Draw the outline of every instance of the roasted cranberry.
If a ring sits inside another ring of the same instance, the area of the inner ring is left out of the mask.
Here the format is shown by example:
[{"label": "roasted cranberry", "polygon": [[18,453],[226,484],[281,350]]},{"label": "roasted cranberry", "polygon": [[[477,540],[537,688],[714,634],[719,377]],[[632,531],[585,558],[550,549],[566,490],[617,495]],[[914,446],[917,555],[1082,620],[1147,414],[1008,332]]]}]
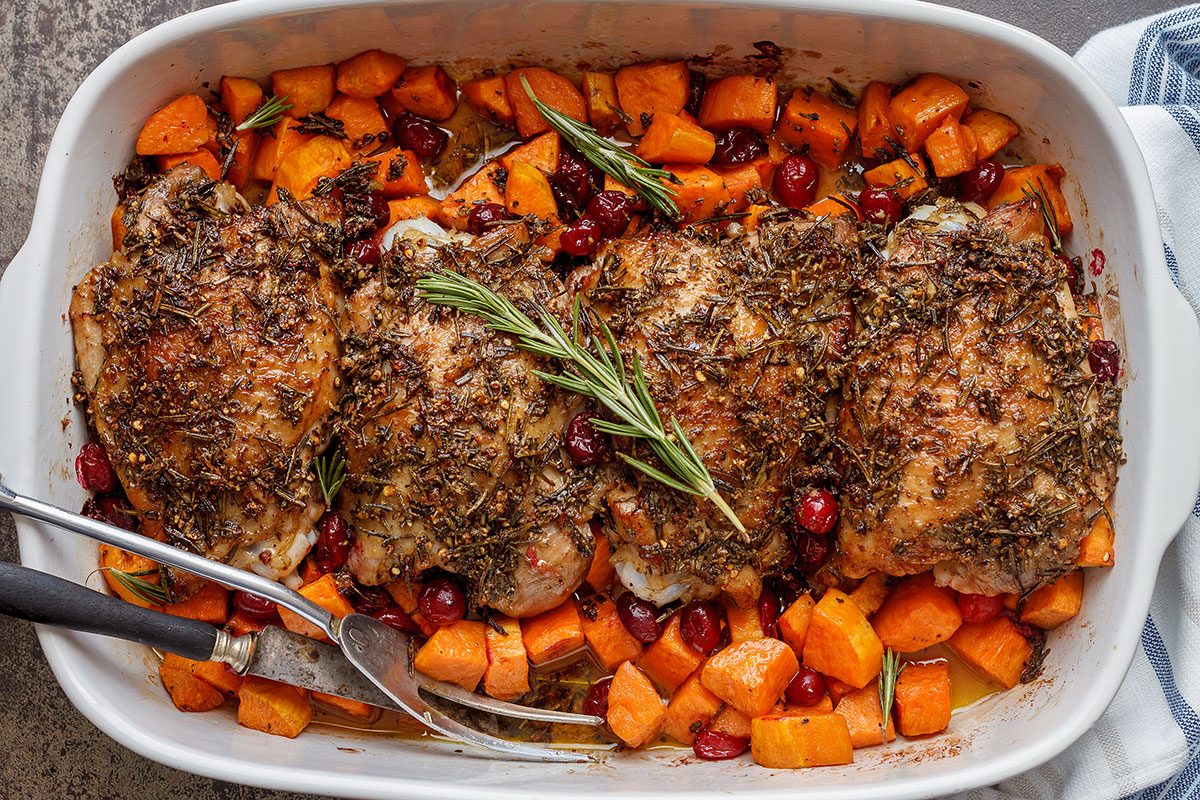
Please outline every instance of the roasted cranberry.
[{"label": "roasted cranberry", "polygon": [[565,227],[561,234],[560,243],[562,250],[568,255],[575,257],[587,257],[592,255],[596,250],[603,236],[601,226],[592,218],[584,216]]},{"label": "roasted cranberry", "polygon": [[127,512],[127,501],[122,495],[111,496],[89,498],[85,503],[81,511],[83,515],[129,531],[135,531],[137,527],[135,518]]},{"label": "roasted cranberry", "polygon": [[336,512],[326,512],[319,521],[319,535],[311,553],[311,557],[316,567],[323,573],[329,573],[338,570],[347,562],[351,549],[351,545],[348,526],[344,518]]},{"label": "roasted cranberry", "polygon": [[1106,257],[1104,253],[1101,249],[1098,248],[1091,250],[1089,262],[1089,270],[1092,276],[1096,277],[1102,274],[1106,265]]},{"label": "roasted cranberry", "polygon": [[246,616],[259,621],[268,621],[277,617],[278,609],[274,602],[240,590],[234,592],[232,599],[233,605],[236,610]]},{"label": "roasted cranberry", "polygon": [[732,759],[744,753],[748,748],[750,743],[748,738],[740,737],[720,731],[712,730],[704,730],[695,736],[693,743],[693,751],[698,758],[711,761]]},{"label": "roasted cranberry", "polygon": [[824,489],[813,489],[803,496],[794,511],[794,519],[797,525],[806,530],[818,535],[826,535],[832,530],[836,522],[838,513],[838,505],[836,500],[830,492]]},{"label": "roasted cranberry", "polygon": [[552,188],[562,211],[577,214],[586,207],[594,192],[594,178],[591,166],[584,158],[568,147],[561,147],[555,173],[551,178]]},{"label": "roasted cranberry", "polygon": [[428,121],[407,112],[398,116],[393,124],[393,138],[400,147],[415,152],[420,158],[431,159],[439,155],[447,144],[449,136],[447,132]]},{"label": "roasted cranberry", "polygon": [[1108,340],[1096,340],[1091,342],[1088,357],[1090,367],[1097,380],[1111,382],[1115,381],[1119,373],[1120,361],[1120,354],[1119,349],[1115,342]]},{"label": "roasted cranberry", "polygon": [[955,601],[964,621],[970,623],[978,623],[990,621],[1000,614],[1003,609],[1003,598],[999,596],[989,596],[978,594],[959,594]]},{"label": "roasted cranberry", "polygon": [[418,605],[422,613],[429,622],[435,625],[446,625],[463,619],[466,612],[466,599],[462,589],[452,580],[443,576],[436,576],[425,582],[418,596]]},{"label": "roasted cranberry", "polygon": [[819,702],[826,692],[826,683],[820,673],[810,667],[801,666],[799,671],[787,686],[786,693],[787,700],[795,705],[806,706],[811,706]]},{"label": "roasted cranberry", "polygon": [[1058,258],[1062,262],[1068,273],[1067,281],[1072,292],[1076,293],[1082,290],[1081,275],[1080,265],[1075,260],[1064,255],[1059,255]]},{"label": "roasted cranberry", "polygon": [[806,530],[800,530],[795,537],[796,562],[801,572],[807,575],[812,575],[824,564],[830,553],[831,548],[828,537],[814,534]]},{"label": "roasted cranberry", "polygon": [[757,602],[757,607],[760,624],[763,630],[770,635],[776,624],[781,609],[779,599],[775,592],[769,587],[764,585]]},{"label": "roasted cranberry", "polygon": [[381,261],[382,251],[378,242],[371,238],[363,238],[351,242],[346,249],[346,256],[363,265],[376,265]]},{"label": "roasted cranberry", "polygon": [[716,148],[710,162],[717,166],[733,166],[748,163],[768,152],[767,144],[761,133],[751,128],[737,127],[720,132],[716,138]]},{"label": "roasted cranberry", "polygon": [[101,494],[105,494],[114,490],[117,485],[117,478],[104,447],[97,443],[90,442],[83,444],[75,461],[75,468],[78,481],[84,489]]},{"label": "roasted cranberry", "polygon": [[817,166],[813,160],[804,155],[792,154],[783,159],[776,170],[773,183],[777,197],[783,204],[793,208],[801,208],[812,203],[816,196],[819,175]]},{"label": "roasted cranberry", "polygon": [[1004,172],[1004,167],[993,161],[983,161],[970,170],[959,176],[959,198],[965,202],[984,203],[994,193],[1003,178]]},{"label": "roasted cranberry", "polygon": [[1045,637],[1045,631],[1031,624],[1013,620],[1016,629],[1031,645],[1038,646],[1044,643]]},{"label": "roasted cranberry", "polygon": [[394,603],[390,594],[385,590],[378,587],[356,586],[356,592],[352,599],[353,605],[357,613],[375,616],[376,612],[392,607]]},{"label": "roasted cranberry", "polygon": [[631,221],[633,208],[632,198],[623,192],[612,190],[597,192],[586,206],[586,216],[599,224],[602,233],[605,238],[616,238],[625,233]]},{"label": "roasted cranberry", "polygon": [[364,210],[371,220],[375,229],[385,227],[390,219],[390,211],[388,201],[381,191],[370,191],[364,197]]},{"label": "roasted cranberry", "polygon": [[863,218],[867,221],[882,225],[889,226],[893,225],[899,221],[903,210],[902,202],[899,196],[894,190],[887,188],[868,187],[860,192],[858,199],[858,205]]},{"label": "roasted cranberry", "polygon": [[498,223],[513,218],[512,214],[502,205],[494,203],[481,203],[473,206],[467,217],[467,227],[469,232],[477,236],[481,235]]},{"label": "roasted cranberry", "polygon": [[694,117],[699,115],[705,92],[707,80],[704,74],[694,70],[689,70],[689,80],[687,100],[683,110]]},{"label": "roasted cranberry", "polygon": [[609,447],[607,437],[595,428],[591,421],[592,413],[584,411],[573,416],[569,421],[564,432],[564,442],[573,465],[581,467],[591,466],[601,462],[608,455]]},{"label": "roasted cranberry", "polygon": [[655,605],[638,597],[630,591],[617,598],[616,605],[619,617],[623,625],[633,637],[644,644],[648,644],[658,640],[662,633],[662,627],[658,620],[659,610]]},{"label": "roasted cranberry", "polygon": [[371,615],[382,623],[402,632],[412,634],[418,634],[422,633],[420,626],[414,621],[410,615],[398,607],[392,606],[374,611]]},{"label": "roasted cranberry", "polygon": [[602,718],[607,718],[609,694],[613,677],[606,677],[599,680],[590,687],[582,705],[582,713]]},{"label": "roasted cranberry", "polygon": [[721,639],[721,611],[715,603],[705,600],[693,600],[684,606],[680,613],[680,635],[686,645],[694,651],[707,656],[719,646]]}]

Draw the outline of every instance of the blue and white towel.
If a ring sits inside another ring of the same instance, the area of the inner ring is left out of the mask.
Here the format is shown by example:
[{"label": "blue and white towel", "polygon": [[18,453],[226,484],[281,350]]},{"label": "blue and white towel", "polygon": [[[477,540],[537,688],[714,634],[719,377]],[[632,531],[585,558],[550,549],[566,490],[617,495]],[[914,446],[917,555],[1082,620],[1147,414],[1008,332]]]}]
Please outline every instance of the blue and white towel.
[{"label": "blue and white towel", "polygon": [[[1079,742],[1048,764],[994,787],[970,793],[969,800],[1184,800],[1200,796],[1200,498],[1195,509],[1165,557],[1158,578],[1152,605],[1131,670],[1111,707]],[[1173,279],[1195,311],[1200,309],[1200,153],[1200,5],[1194,5],[1104,31],[1085,44],[1076,57],[1122,109],[1144,153],[1157,200],[1165,257]]]}]

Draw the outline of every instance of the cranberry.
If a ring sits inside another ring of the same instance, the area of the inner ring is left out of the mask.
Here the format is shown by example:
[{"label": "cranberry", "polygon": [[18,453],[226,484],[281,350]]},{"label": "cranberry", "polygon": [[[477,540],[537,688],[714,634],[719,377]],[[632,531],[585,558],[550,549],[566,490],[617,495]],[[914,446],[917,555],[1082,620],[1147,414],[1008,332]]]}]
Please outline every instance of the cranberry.
[{"label": "cranberry", "polygon": [[983,203],[996,191],[1004,175],[1004,167],[993,161],[983,161],[970,170],[959,176],[959,196],[961,200],[968,202]]},{"label": "cranberry", "polygon": [[466,612],[466,599],[462,589],[452,580],[443,576],[436,576],[425,582],[418,596],[418,605],[423,615],[434,625],[446,625],[463,619]]},{"label": "cranberry", "polygon": [[1033,646],[1038,646],[1044,643],[1045,637],[1045,631],[1037,627],[1030,624],[1014,620],[1014,625],[1017,631]]},{"label": "cranberry", "polygon": [[812,575],[823,565],[828,558],[831,548],[828,537],[814,534],[806,530],[800,530],[797,535],[795,541],[795,548],[797,564],[801,572],[807,575]]},{"label": "cranberry", "polygon": [[448,133],[435,125],[408,112],[406,112],[397,117],[393,125],[393,138],[402,148],[413,151],[421,158],[432,159],[439,155],[447,144],[449,137]]},{"label": "cranberry", "polygon": [[482,203],[474,205],[468,215],[467,222],[468,231],[477,236],[481,235],[498,223],[504,221],[512,219],[513,215],[503,206],[495,203]]},{"label": "cranberry", "polygon": [[740,737],[720,731],[712,730],[704,730],[697,735],[693,742],[693,751],[698,758],[711,761],[732,759],[744,753],[748,748],[750,743],[748,738]]},{"label": "cranberry", "polygon": [[586,205],[586,216],[599,224],[602,233],[605,238],[615,238],[625,233],[631,221],[633,208],[633,199],[622,191],[606,190],[597,193]]},{"label": "cranberry", "polygon": [[356,612],[363,614],[374,616],[377,612],[393,606],[394,602],[387,591],[378,587],[356,586],[356,595],[352,601]]},{"label": "cranberry", "polygon": [[1003,608],[1003,597],[977,594],[959,594],[955,601],[965,623],[980,623],[990,621],[1000,614]]},{"label": "cranberry", "polygon": [[807,666],[801,666],[799,671],[786,688],[786,696],[788,701],[798,706],[811,706],[819,702],[826,692],[826,682],[819,672]]},{"label": "cranberry", "polygon": [[1072,292],[1076,293],[1082,290],[1080,265],[1076,263],[1076,259],[1071,259],[1064,255],[1058,255],[1058,257],[1066,269],[1068,274],[1067,281]]},{"label": "cranberry", "polygon": [[659,610],[655,605],[638,597],[630,591],[617,598],[616,605],[619,617],[623,625],[634,638],[647,645],[659,639],[662,633],[662,627],[658,620]]},{"label": "cranberry", "polygon": [[592,255],[599,245],[602,237],[602,228],[594,219],[584,216],[565,227],[560,238],[560,244],[563,251],[568,255],[575,257],[587,257]]},{"label": "cranberry", "polygon": [[793,154],[783,159],[776,170],[773,183],[776,194],[783,204],[793,208],[801,208],[812,203],[816,196],[818,180],[818,168],[814,161],[806,156]]},{"label": "cranberry", "polygon": [[693,600],[683,607],[680,613],[680,635],[686,645],[694,651],[707,656],[719,646],[721,639],[721,611],[713,602],[705,600]]},{"label": "cranberry", "polygon": [[351,242],[346,249],[346,256],[363,265],[376,265],[381,261],[382,251],[378,242],[371,238],[363,238]]},{"label": "cranberry", "polygon": [[818,535],[826,535],[832,530],[836,522],[838,514],[838,503],[832,494],[824,489],[813,489],[803,496],[799,504],[794,510],[794,520],[797,525],[806,530]]},{"label": "cranberry", "polygon": [[78,481],[84,489],[101,494],[105,494],[114,490],[117,485],[117,478],[104,447],[97,443],[89,442],[82,446],[75,461],[75,468]]},{"label": "cranberry", "polygon": [[864,220],[889,227],[900,220],[903,208],[900,197],[894,190],[887,188],[868,187],[860,192],[858,199],[859,208]]},{"label": "cranberry", "polygon": [[344,518],[336,512],[326,512],[319,521],[319,535],[311,554],[314,563],[322,573],[329,573],[338,570],[347,562],[351,549],[351,545],[348,526]]},{"label": "cranberry", "polygon": [[689,81],[687,99],[683,110],[694,117],[699,115],[705,92],[707,80],[704,74],[694,70],[689,70]]},{"label": "cranberry", "polygon": [[561,147],[555,173],[551,178],[551,184],[556,198],[562,210],[577,214],[586,207],[594,192],[594,181],[591,167],[585,159],[574,151],[566,147]]},{"label": "cranberry", "polygon": [[119,496],[94,497],[87,500],[84,505],[81,512],[85,516],[130,531],[136,531],[137,527],[135,518],[126,512],[126,501],[123,497]]},{"label": "cranberry", "polygon": [[602,718],[607,718],[609,694],[613,677],[606,677],[599,680],[590,687],[582,705],[582,713]]},{"label": "cranberry", "polygon": [[1093,373],[1099,381],[1114,382],[1118,376],[1120,363],[1120,352],[1116,343],[1109,340],[1096,340],[1091,342],[1088,357],[1088,361]]},{"label": "cranberry", "polygon": [[269,621],[275,619],[278,614],[278,608],[274,602],[241,590],[233,592],[232,602],[235,609],[244,615],[258,621]]},{"label": "cranberry", "polygon": [[767,153],[768,149],[762,134],[752,128],[738,127],[720,132],[716,138],[716,148],[710,163],[717,166],[734,166],[748,163]]},{"label": "cranberry", "polygon": [[1097,248],[1092,250],[1090,254],[1089,269],[1092,276],[1098,276],[1102,274],[1106,265],[1106,257],[1104,253],[1101,249]]},{"label": "cranberry", "polygon": [[371,615],[380,622],[399,631],[410,634],[418,634],[422,633],[420,626],[414,621],[410,615],[398,607],[393,606],[376,610]]},{"label": "cranberry", "polygon": [[764,586],[758,599],[757,607],[760,624],[764,632],[770,635],[774,629],[781,610],[780,601],[775,592],[769,586]]},{"label": "cranberry", "polygon": [[600,463],[608,455],[609,445],[606,436],[596,429],[591,420],[591,413],[584,411],[576,414],[569,420],[564,433],[564,442],[571,460],[575,466],[584,467]]},{"label": "cranberry", "polygon": [[388,201],[381,191],[370,191],[364,197],[364,211],[372,222],[375,229],[385,227],[390,220],[390,211]]}]

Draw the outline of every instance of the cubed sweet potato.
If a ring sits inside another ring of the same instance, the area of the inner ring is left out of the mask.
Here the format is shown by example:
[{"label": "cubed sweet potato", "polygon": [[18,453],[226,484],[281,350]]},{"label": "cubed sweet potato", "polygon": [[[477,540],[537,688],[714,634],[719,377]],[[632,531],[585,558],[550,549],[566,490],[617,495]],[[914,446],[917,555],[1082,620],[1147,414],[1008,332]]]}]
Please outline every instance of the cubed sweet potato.
[{"label": "cubed sweet potato", "polygon": [[711,169],[702,165],[668,164],[663,166],[675,175],[680,183],[667,183],[676,193],[674,200],[685,222],[694,222],[706,219],[722,211],[729,203],[731,199],[723,178]]},{"label": "cubed sweet potato", "polygon": [[422,217],[434,220],[441,206],[440,201],[426,195],[422,195],[398,200],[390,200],[388,204],[389,208],[389,227],[398,221],[414,219]]},{"label": "cubed sweet potato", "polygon": [[742,608],[732,602],[726,602],[725,607],[726,621],[732,643],[762,639],[767,635],[763,630],[759,613],[757,607]]},{"label": "cubed sweet potato", "polygon": [[344,716],[360,720],[371,720],[378,712],[376,708],[366,703],[352,699],[315,691],[311,694],[313,700],[333,709]]},{"label": "cubed sweet potato", "polygon": [[253,163],[261,140],[260,134],[254,130],[236,131],[232,133],[234,153],[229,165],[225,180],[233,185],[240,191],[244,190],[249,184],[252,178]]},{"label": "cubed sweet potato", "polygon": [[159,667],[160,679],[177,709],[186,712],[202,712],[211,710],[223,704],[225,697],[219,690],[197,677],[189,670],[185,668],[168,666],[164,664]]},{"label": "cubed sweet potato", "polygon": [[[918,155],[911,155],[907,158],[899,158],[866,171],[863,176],[868,185],[875,187],[892,187],[902,199],[906,199],[928,187],[925,169]],[[914,170],[914,164],[919,168]]]},{"label": "cubed sweet potato", "polygon": [[703,657],[687,645],[681,637],[679,617],[677,613],[670,618],[664,627],[661,637],[646,648],[638,663],[640,668],[668,693],[674,692],[703,662]]},{"label": "cubed sweet potato", "polygon": [[967,106],[969,97],[965,91],[955,83],[940,75],[929,73],[919,76],[915,81],[897,91],[889,105],[889,117],[896,126],[901,142],[907,150],[914,151],[920,148],[931,133],[948,117],[960,118]]},{"label": "cubed sweet potato", "polygon": [[845,718],[837,714],[797,715],[785,713],[758,717],[751,721],[751,751],[754,761],[762,766],[774,769],[785,769],[849,764],[853,762],[853,747]]},{"label": "cubed sweet potato", "polygon": [[1014,121],[1006,115],[986,109],[976,109],[962,117],[962,124],[973,132],[976,149],[976,158],[981,161],[988,159],[1019,135],[1020,129]]},{"label": "cubed sweet potato", "polygon": [[1061,182],[1066,173],[1059,164],[1037,164],[1032,166],[1006,168],[1001,183],[989,199],[986,205],[991,210],[1005,203],[1022,201],[1026,196],[1026,192],[1033,193],[1043,192],[1050,202],[1051,209],[1057,222],[1059,235],[1067,235],[1073,228],[1073,222],[1061,188]]},{"label": "cubed sweet potato", "polygon": [[[354,610],[350,602],[339,590],[333,574],[327,574],[312,583],[302,586],[298,591],[307,598],[328,611],[334,616],[339,619],[351,614]],[[280,607],[279,611],[283,624],[289,630],[315,639],[328,640],[324,633],[314,625],[288,609]]]},{"label": "cubed sweet potato", "polygon": [[750,204],[750,194],[755,190],[763,188],[761,174],[754,164],[745,164],[737,167],[714,168],[714,172],[724,181],[727,193],[730,199],[725,209],[727,213],[739,212],[748,208]]},{"label": "cubed sweet potato", "polygon": [[688,98],[690,75],[686,62],[681,61],[667,62],[660,61],[626,66],[617,71],[615,78],[618,99],[622,110],[628,119],[626,125],[631,135],[640,136],[649,125],[654,115],[659,113],[678,114],[683,110]]},{"label": "cubed sweet potato", "polygon": [[976,144],[971,129],[961,124],[954,116],[949,116],[925,139],[924,148],[934,172],[938,178],[946,178],[956,176],[973,168],[976,163]]},{"label": "cubed sweet potato", "polygon": [[407,111],[420,117],[438,121],[447,119],[454,114],[457,107],[457,87],[454,81],[441,66],[430,65],[419,67],[408,67],[392,89],[391,93],[396,102]]},{"label": "cubed sweet potato", "polygon": [[185,94],[152,114],[143,126],[136,141],[135,150],[138,155],[169,155],[196,151],[212,138],[216,127],[202,98],[196,94]]},{"label": "cubed sweet potato", "polygon": [[263,101],[263,91],[258,82],[248,78],[229,76],[223,76],[220,81],[219,90],[222,108],[229,116],[235,126],[241,124],[246,118],[260,107]]},{"label": "cubed sweet potato", "polygon": [[794,653],[788,645],[776,639],[760,639],[732,644],[712,656],[705,665],[701,677],[703,685],[723,700],[751,717],[768,713],[775,704],[799,669],[799,663]]},{"label": "cubed sweet potato", "polygon": [[822,199],[813,204],[807,206],[802,209],[817,218],[830,218],[846,214],[853,214],[857,217],[861,216],[858,211],[856,203],[852,200],[839,193]]},{"label": "cubed sweet potato", "polygon": [[415,669],[433,679],[455,684],[468,691],[473,691],[484,676],[489,663],[486,639],[486,627],[485,623],[469,620],[461,620],[439,628],[418,651],[412,663]]},{"label": "cubed sweet potato", "polygon": [[264,622],[257,618],[247,615],[240,611],[234,611],[225,627],[233,636],[240,636],[254,632],[259,632],[265,628],[268,623]]},{"label": "cubed sweet potato", "polygon": [[801,595],[785,610],[781,613],[777,621],[780,637],[791,647],[798,658],[802,658],[804,645],[810,623],[812,612],[815,602],[810,594],[805,593]]},{"label": "cubed sweet potato", "polygon": [[795,704],[789,701],[785,703],[785,708],[788,713],[799,714],[817,714],[832,713],[834,709],[834,705],[831,697],[827,694],[823,694],[817,702],[806,705],[801,705]]},{"label": "cubed sweet potato", "polygon": [[384,196],[391,199],[416,195],[424,195],[428,189],[425,174],[419,158],[415,152],[396,148],[365,159],[378,164],[376,178],[379,182]]},{"label": "cubed sweet potato", "polygon": [[505,82],[518,133],[521,137],[526,139],[550,129],[549,124],[531,100],[520,81],[522,75],[537,99],[551,108],[581,122],[587,122],[586,106],[583,96],[575,85],[568,78],[541,67],[532,67],[514,70],[505,76]]},{"label": "cubed sweet potato", "polygon": [[889,576],[881,572],[876,572],[868,575],[850,592],[850,598],[858,605],[865,615],[870,616],[875,613],[883,603],[889,592]]},{"label": "cubed sweet potato", "polygon": [[927,735],[943,731],[949,724],[951,713],[951,690],[949,664],[945,661],[910,663],[901,671],[895,686],[895,713],[898,731],[906,737]]},{"label": "cubed sweet potato", "polygon": [[166,613],[207,623],[217,626],[222,626],[227,622],[229,614],[229,591],[220,585],[207,581],[199,590],[188,599],[175,603],[165,605],[163,609]]},{"label": "cubed sweet potato", "polygon": [[583,600],[579,604],[581,623],[585,638],[594,655],[607,672],[612,672],[623,662],[637,659],[642,654],[642,644],[631,635],[620,620],[615,604],[607,595],[599,594]]},{"label": "cubed sweet potato", "polygon": [[507,617],[494,617],[485,629],[487,664],[483,679],[484,692],[499,700],[511,700],[529,691],[529,666],[520,626],[517,620]]},{"label": "cubed sweet potato", "polygon": [[751,735],[751,717],[730,705],[726,705],[713,718],[707,729],[743,739],[749,739]]},{"label": "cubed sweet potato", "polygon": [[716,147],[714,135],[703,128],[680,115],[658,112],[644,134],[636,150],[638,156],[651,163],[664,163],[668,162],[698,164],[706,164],[712,157]]},{"label": "cubed sweet potato", "polygon": [[569,599],[555,608],[533,617],[521,620],[521,626],[524,643],[529,659],[533,664],[538,665],[551,661],[575,651],[584,646],[585,638],[579,613],[573,601]]},{"label": "cubed sweet potato", "polygon": [[836,703],[834,711],[845,719],[850,735],[852,745],[855,749],[883,744],[895,740],[894,715],[890,715],[886,731],[883,726],[883,715],[877,686],[870,685],[859,689],[853,689],[846,693]]},{"label": "cubed sweet potato", "polygon": [[352,97],[367,99],[377,97],[389,91],[403,73],[407,63],[402,57],[377,49],[372,49],[360,53],[338,64],[336,70],[336,90]]},{"label": "cubed sweet potato", "polygon": [[863,157],[886,160],[896,156],[894,142],[899,142],[899,136],[889,116],[889,107],[893,86],[886,83],[872,81],[865,87],[860,98],[858,109],[858,134]]},{"label": "cubed sweet potato", "polygon": [[268,182],[273,181],[280,164],[289,154],[302,144],[311,140],[313,135],[299,133],[297,120],[285,117],[278,122],[267,135],[264,135],[260,143],[252,165],[251,172],[253,179]]},{"label": "cubed sweet potato", "polygon": [[856,688],[845,682],[829,676],[825,676],[826,688],[835,705],[839,702],[841,698],[853,691],[856,691]]},{"label": "cubed sweet potato", "polygon": [[182,163],[187,163],[200,168],[210,180],[218,181],[221,177],[221,168],[214,155],[208,149],[200,149],[192,152],[162,156],[156,157],[156,164],[160,172],[165,173]]},{"label": "cubed sweet potato", "polygon": [[312,720],[313,714],[311,703],[305,692],[298,688],[259,677],[248,676],[239,689],[238,723],[245,727],[271,734],[294,738],[302,732]]},{"label": "cubed sweet potato", "polygon": [[327,136],[318,136],[300,145],[285,157],[276,171],[275,178],[267,199],[268,206],[278,201],[280,190],[286,189],[298,200],[306,199],[311,195],[320,179],[335,176],[352,163],[352,156],[343,143],[337,139]]},{"label": "cubed sweet potato", "polygon": [[666,715],[666,710],[661,699],[648,677],[630,662],[625,662],[617,669],[609,689],[607,720],[610,728],[626,745],[636,748],[654,740],[658,735]]},{"label": "cubed sweet potato", "polygon": [[951,591],[935,585],[931,572],[903,579],[891,592],[873,618],[872,623],[884,647],[903,653],[914,652],[949,639],[962,623],[962,617]]},{"label": "cubed sweet potato", "polygon": [[844,593],[831,587],[814,607],[804,646],[804,663],[821,673],[837,678],[858,688],[865,686],[879,673],[884,649],[879,638],[859,606]]},{"label": "cubed sweet potato", "polygon": [[711,82],[706,87],[699,114],[699,122],[705,128],[716,131],[739,127],[747,127],[768,135],[774,127],[778,100],[777,86],[773,77],[744,74],[727,76]]},{"label": "cubed sweet potato", "polygon": [[1102,513],[1096,517],[1088,533],[1080,542],[1080,548],[1076,563],[1079,567],[1112,567],[1115,562],[1115,536],[1108,514]]},{"label": "cubed sweet potato", "polygon": [[1020,617],[1021,621],[1047,630],[1055,628],[1078,614],[1081,608],[1084,585],[1084,573],[1080,570],[1076,570],[1032,591],[1021,605]]},{"label": "cubed sweet potato", "polygon": [[271,73],[272,93],[292,106],[283,113],[289,117],[296,119],[325,110],[333,99],[335,94],[335,67],[332,63],[281,70]]},{"label": "cubed sweet potato", "polygon": [[615,576],[615,569],[611,562],[612,550],[608,539],[602,528],[593,525],[592,530],[594,538],[594,549],[591,561],[584,581],[596,591],[605,591],[610,587]]},{"label": "cubed sweet potato", "polygon": [[112,574],[113,570],[131,575],[154,585],[159,585],[161,580],[158,564],[151,560],[102,543],[99,548],[99,567],[104,578],[112,592],[126,602],[146,608],[162,609],[159,605],[153,603],[127,588]]},{"label": "cubed sweet potato", "polygon": [[514,163],[519,162],[525,163],[537,168],[542,172],[549,175],[555,172],[558,164],[561,147],[561,140],[556,131],[548,131],[525,143],[519,145],[499,158],[500,163],[507,170],[511,170]]},{"label": "cubed sweet potato", "polygon": [[163,663],[165,668],[184,669],[214,688],[228,696],[233,696],[244,681],[243,677],[234,672],[232,668],[223,663],[211,661],[196,661],[182,657],[172,653],[165,653]]},{"label": "cubed sweet potato", "polygon": [[719,712],[724,704],[719,698],[701,684],[699,671],[691,675],[673,693],[668,705],[663,725],[663,729],[666,734],[679,742],[690,745],[701,728]]},{"label": "cubed sweet potato", "polygon": [[353,149],[363,152],[374,151],[388,135],[389,127],[377,102],[372,98],[359,98],[344,94],[337,94],[324,113],[330,118],[342,122],[343,132],[347,138],[347,145]]},{"label": "cubed sweet potato", "polygon": [[462,90],[464,98],[470,108],[478,115],[498,125],[511,126],[514,121],[514,115],[504,78],[501,74],[479,78],[464,84]]},{"label": "cubed sweet potato", "polygon": [[857,111],[841,105],[809,87],[794,90],[780,120],[778,135],[784,142],[804,150],[818,163],[836,169],[851,155],[853,136],[858,123]]},{"label": "cubed sweet potato", "polygon": [[528,163],[518,161],[512,163],[505,186],[505,205],[509,211],[518,216],[532,215],[543,220],[557,220],[557,206],[552,189],[547,178],[539,169]]},{"label": "cubed sweet potato", "polygon": [[498,161],[491,161],[468,178],[442,201],[434,220],[446,227],[452,227],[460,231],[466,231],[468,217],[475,204],[486,203],[505,204],[505,198],[496,184],[495,177],[502,167]]},{"label": "cubed sweet potato", "polygon": [[603,135],[609,135],[621,124],[615,79],[612,73],[584,71],[582,78],[582,89],[585,100],[589,123]]},{"label": "cubed sweet potato", "polygon": [[1019,681],[1032,652],[1030,644],[1007,616],[1000,615],[987,622],[975,623],[964,623],[945,644],[968,666],[974,670],[982,677],[1005,688],[1013,688]]}]

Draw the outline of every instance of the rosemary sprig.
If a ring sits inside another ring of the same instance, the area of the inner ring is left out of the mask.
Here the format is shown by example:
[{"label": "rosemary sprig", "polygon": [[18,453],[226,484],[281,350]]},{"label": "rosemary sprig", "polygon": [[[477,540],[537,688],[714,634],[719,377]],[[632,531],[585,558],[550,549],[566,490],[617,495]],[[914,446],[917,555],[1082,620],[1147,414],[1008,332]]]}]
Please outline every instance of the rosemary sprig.
[{"label": "rosemary sprig", "polygon": [[272,95],[254,112],[247,117],[243,122],[236,126],[235,130],[240,131],[270,127],[276,124],[283,116],[285,111],[292,108],[292,104],[285,103],[287,96],[279,97]]},{"label": "rosemary sprig", "polygon": [[890,719],[890,715],[894,701],[896,684],[899,676],[907,664],[899,663],[899,657],[888,647],[882,658],[882,667],[878,677],[878,688],[882,714],[882,728],[885,733]]},{"label": "rosemary sprig", "polygon": [[331,448],[331,452],[316,458],[314,462],[314,469],[326,506],[331,507],[334,499],[346,481],[346,464],[340,446]]},{"label": "rosemary sprig", "polygon": [[142,600],[153,605],[164,605],[170,602],[170,596],[166,588],[158,584],[153,583],[144,579],[146,575],[159,574],[158,570],[139,571],[133,573],[110,567],[102,567],[102,571],[106,572],[127,591]]},{"label": "rosemary sprig", "polygon": [[678,178],[668,170],[653,167],[635,154],[600,136],[594,128],[560,112],[540,101],[535,95],[526,78],[522,75],[520,81],[528,97],[554,130],[576,148],[588,161],[608,175],[641,195],[652,206],[673,220],[679,219],[681,214],[674,200],[677,192],[671,184],[679,183]]},{"label": "rosemary sprig", "polygon": [[1038,177],[1036,187],[1031,180],[1027,180],[1025,185],[1022,189],[1023,195],[1027,198],[1036,200],[1043,217],[1044,224],[1049,234],[1053,248],[1056,252],[1062,251],[1062,243],[1060,235],[1057,214],[1045,188],[1043,181]]},{"label": "rosemary sprig", "polygon": [[573,308],[572,332],[569,336],[545,307],[536,305],[539,326],[503,296],[461,274],[449,271],[427,274],[416,285],[424,300],[433,304],[449,307],[481,318],[490,329],[514,335],[517,347],[542,356],[558,360],[572,371],[552,374],[534,370],[539,378],[574,393],[597,400],[621,422],[593,419],[596,428],[612,435],[644,440],[671,474],[667,474],[645,462],[624,453],[618,454],[624,461],[655,480],[684,493],[705,497],[717,506],[741,533],[746,529],[718,491],[712,477],[674,416],[665,425],[650,395],[640,360],[635,353],[631,362],[632,379],[611,330],[598,320],[602,337],[592,334],[589,342],[581,336],[581,303],[577,295]]}]

